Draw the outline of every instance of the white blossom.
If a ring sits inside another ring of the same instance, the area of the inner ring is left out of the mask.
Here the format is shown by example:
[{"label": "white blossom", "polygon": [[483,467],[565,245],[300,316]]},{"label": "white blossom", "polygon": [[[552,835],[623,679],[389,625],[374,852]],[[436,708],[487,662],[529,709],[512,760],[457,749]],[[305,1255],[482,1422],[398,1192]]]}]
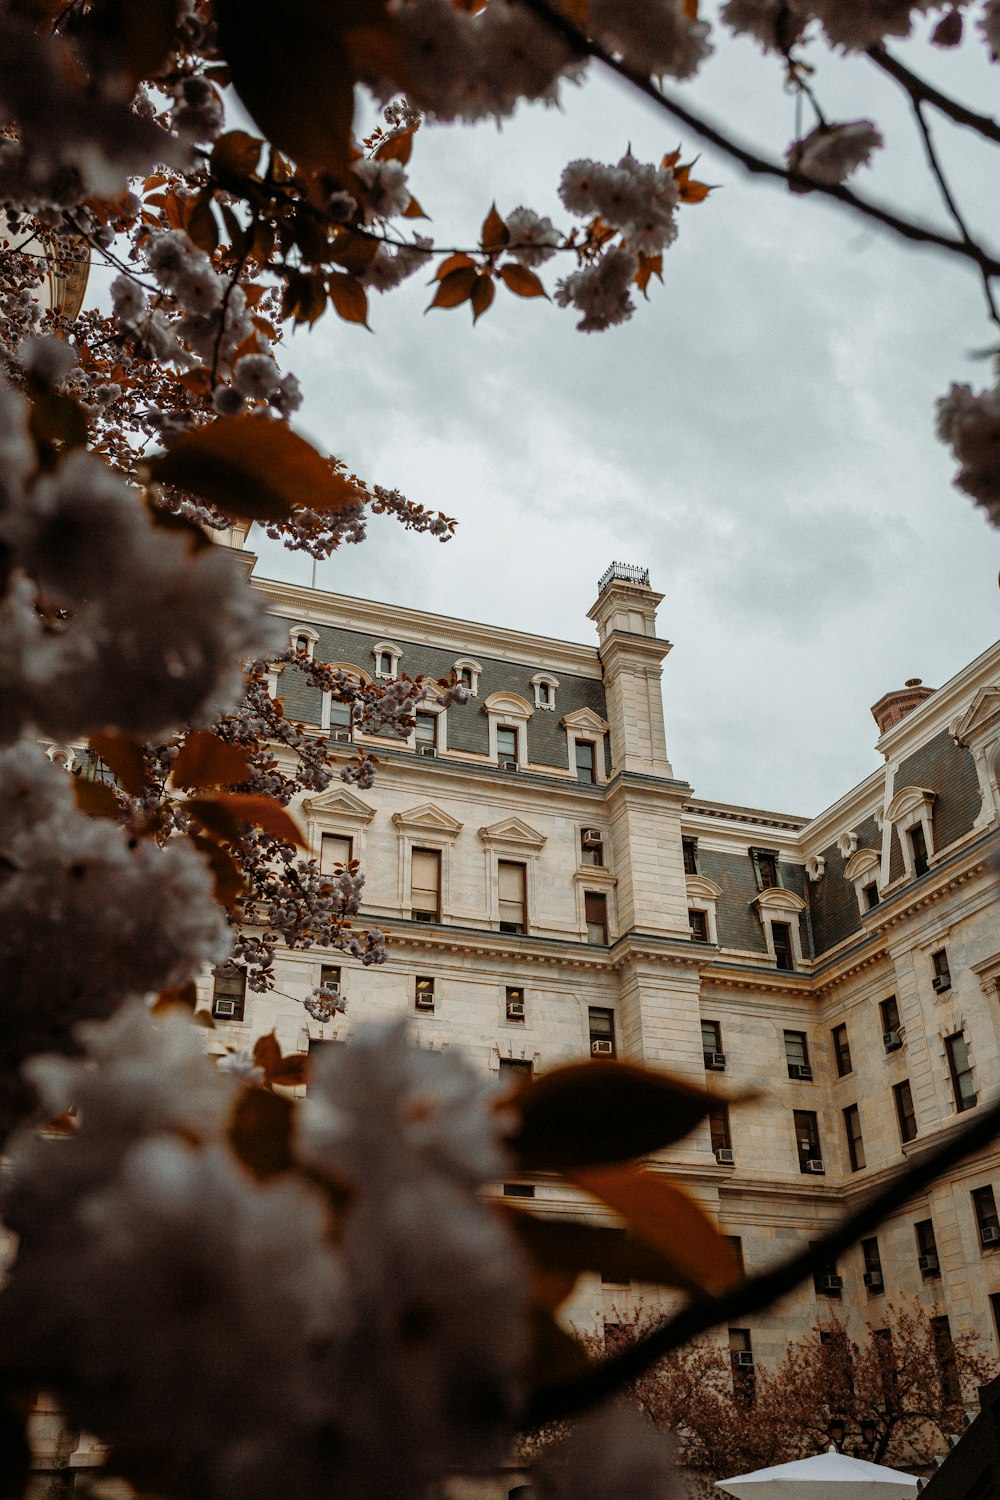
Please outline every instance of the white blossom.
[{"label": "white blossom", "polygon": [[807,21],[801,5],[792,0],[728,0],[721,10],[721,19],[734,33],[751,35],[766,51],[785,53],[800,40]]},{"label": "white blossom", "polygon": [[596,261],[573,273],[556,284],[555,299],[560,306],[572,306],[584,314],[576,326],[583,332],[599,331],[630,318],[634,310],[630,289],[637,267],[637,261],[630,251],[622,247],[613,247],[601,255]]},{"label": "white blossom", "polygon": [[858,167],[869,163],[873,151],[884,146],[883,137],[871,121],[859,120],[831,125],[819,125],[808,135],[791,146],[787,154],[789,169],[820,183],[837,184],[844,182]]},{"label": "white blossom", "polygon": [[403,213],[411,200],[404,167],[398,161],[369,159],[355,163],[353,170],[369,190],[369,217],[388,218]]},{"label": "white blossom", "polygon": [[278,390],[281,380],[281,372],[269,354],[247,354],[237,362],[233,370],[233,384],[238,392],[250,399],[267,400]]},{"label": "white blossom", "polygon": [[969,386],[953,384],[947,395],[938,401],[938,435],[951,449],[960,466],[954,482],[985,509],[993,525],[1000,526],[1000,391],[997,387],[974,394]]},{"label": "white blossom", "polygon": [[1000,58],[1000,0],[987,0],[982,17],[979,22],[979,27],[994,59]]},{"label": "white blossom", "polygon": [[890,37],[905,38],[910,35],[914,18],[938,7],[941,0],[808,0],[807,10],[820,19],[830,44],[841,47],[846,51],[861,51]]},{"label": "white blossom", "polygon": [[706,22],[688,18],[681,0],[591,0],[590,21],[594,33],[636,69],[657,77],[668,76],[678,80],[690,79],[712,51],[708,38],[710,27]]},{"label": "white blossom", "polygon": [[672,170],[640,162],[627,152],[614,167],[584,159],[572,162],[563,171],[559,191],[564,205],[571,212],[588,217],[599,214],[609,226],[621,231],[624,245],[638,254],[655,254],[671,244],[677,235],[675,211],[681,196]]},{"label": "white blossom", "polygon": [[529,268],[543,264],[555,254],[561,238],[551,219],[523,206],[515,209],[505,217],[505,223],[511,240],[507,253],[521,264]]}]

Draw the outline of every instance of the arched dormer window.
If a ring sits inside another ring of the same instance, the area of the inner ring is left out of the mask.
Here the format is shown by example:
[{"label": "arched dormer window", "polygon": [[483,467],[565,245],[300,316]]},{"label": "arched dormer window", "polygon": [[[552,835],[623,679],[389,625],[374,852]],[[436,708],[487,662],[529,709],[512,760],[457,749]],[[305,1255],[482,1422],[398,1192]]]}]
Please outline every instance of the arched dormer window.
[{"label": "arched dormer window", "polygon": [[374,675],[376,679],[385,680],[397,680],[399,673],[399,662],[402,655],[402,648],[394,642],[388,641],[378,641],[373,648],[373,654],[375,666]]},{"label": "arched dormer window", "polygon": [[289,634],[291,644],[294,650],[303,652],[309,660],[315,659],[315,651],[319,638],[317,632],[311,627],[307,625],[295,625],[290,628]]},{"label": "arched dormer window", "polygon": [[482,669],[481,665],[472,658],[460,658],[454,662],[453,670],[457,678],[468,690],[470,697],[478,697],[478,684]]},{"label": "arched dormer window", "polygon": [[509,691],[492,693],[482,706],[489,719],[489,755],[502,769],[514,771],[528,764],[527,739],[527,724],[534,711],[532,705],[519,694]]},{"label": "arched dormer window", "polygon": [[542,672],[537,674],[531,679],[534,695],[535,707],[544,710],[554,711],[556,704],[556,695],[558,687],[558,680],[551,674]]},{"label": "arched dormer window", "polygon": [[927,872],[934,854],[932,807],[935,795],[933,791],[919,787],[908,787],[897,792],[886,810],[886,818],[893,825],[899,841],[907,879],[914,880]]},{"label": "arched dormer window", "polygon": [[859,912],[862,916],[880,903],[880,868],[881,862],[879,853],[872,848],[862,848],[855,851],[844,867],[844,878],[854,885]]}]

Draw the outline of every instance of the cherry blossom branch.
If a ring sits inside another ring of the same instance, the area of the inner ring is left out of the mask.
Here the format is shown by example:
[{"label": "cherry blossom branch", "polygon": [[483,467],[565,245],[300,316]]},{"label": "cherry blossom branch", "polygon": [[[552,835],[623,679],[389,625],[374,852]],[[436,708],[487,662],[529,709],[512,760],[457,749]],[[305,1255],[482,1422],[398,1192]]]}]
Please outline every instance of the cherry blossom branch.
[{"label": "cherry blossom branch", "polygon": [[615,1355],[574,1378],[537,1391],[524,1416],[523,1427],[529,1429],[581,1413],[622,1390],[664,1356],[710,1330],[765,1309],[806,1280],[936,1181],[938,1177],[1000,1134],[1000,1099],[978,1112],[975,1119],[908,1163],[891,1181],[802,1250],[726,1292],[693,1300]]},{"label": "cherry blossom branch", "polygon": [[918,77],[888,52],[882,44],[876,44],[867,50],[867,55],[874,64],[903,87],[913,100],[919,100],[931,105],[954,122],[972,129],[988,140],[1000,143],[1000,123],[990,117],[973,111]]},{"label": "cherry blossom branch", "polygon": [[741,165],[751,174],[776,178],[803,192],[815,192],[839,201],[861,216],[873,219],[903,238],[916,243],[928,244],[973,261],[984,275],[1000,275],[1000,262],[976,243],[954,238],[917,221],[904,218],[889,208],[862,197],[843,185],[820,182],[765,158],[735,140],[720,127],[668,96],[646,75],[632,67],[567,19],[550,0],[519,0],[539,19],[546,24],[580,55],[593,57],[628,82],[670,116]]}]

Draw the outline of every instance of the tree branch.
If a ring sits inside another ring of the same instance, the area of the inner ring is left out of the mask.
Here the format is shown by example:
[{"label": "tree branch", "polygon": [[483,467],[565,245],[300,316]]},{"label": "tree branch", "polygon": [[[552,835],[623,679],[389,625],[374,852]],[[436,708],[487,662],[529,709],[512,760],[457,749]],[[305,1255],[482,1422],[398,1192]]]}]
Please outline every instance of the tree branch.
[{"label": "tree branch", "polygon": [[868,49],[867,55],[877,67],[898,82],[915,101],[919,100],[931,105],[954,122],[972,129],[988,140],[1000,143],[1000,122],[971,110],[918,77],[888,52],[883,45],[877,44]]},{"label": "tree branch", "polygon": [[715,1327],[758,1312],[784,1296],[849,1247],[971,1153],[992,1141],[1000,1131],[1000,1099],[978,1112],[976,1118],[908,1164],[897,1176],[805,1249],[723,1294],[696,1299],[615,1355],[570,1380],[537,1390],[524,1415],[523,1427],[530,1428],[578,1414],[617,1393],[665,1355]]},{"label": "tree branch", "polygon": [[1000,261],[977,244],[954,238],[917,221],[904,218],[887,207],[861,197],[843,185],[821,183],[765,158],[731,138],[726,131],[665,94],[651,79],[622,60],[567,19],[550,0],[519,0],[522,4],[561,37],[578,55],[593,57],[631,84],[672,118],[737,162],[752,174],[775,178],[802,192],[814,192],[842,203],[859,215],[874,220],[910,242],[928,244],[973,261],[984,274],[1000,275]]}]

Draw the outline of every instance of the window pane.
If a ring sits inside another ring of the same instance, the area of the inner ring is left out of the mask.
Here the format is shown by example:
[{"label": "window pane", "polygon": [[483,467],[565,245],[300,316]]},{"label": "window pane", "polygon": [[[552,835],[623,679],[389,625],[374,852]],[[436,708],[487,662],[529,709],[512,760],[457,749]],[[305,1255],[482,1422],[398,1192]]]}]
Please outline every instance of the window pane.
[{"label": "window pane", "polygon": [[589,1028],[589,1038],[593,1052],[595,1043],[600,1043],[600,1053],[615,1056],[614,1013],[610,1009],[591,1007],[588,1012]]},{"label": "window pane", "polygon": [[440,851],[418,849],[412,850],[411,877],[411,915],[418,920],[437,920],[440,912]]},{"label": "window pane", "polygon": [[792,1031],[784,1031],[784,1042],[787,1064],[791,1067],[797,1067],[808,1066],[808,1057],[806,1033]]},{"label": "window pane", "polygon": [[716,1152],[720,1150],[730,1150],[732,1145],[728,1109],[726,1105],[721,1103],[715,1103],[709,1111],[709,1121],[712,1151]]},{"label": "window pane", "polygon": [[591,741],[576,740],[576,767],[578,780],[585,783],[593,783],[595,778],[595,746]]},{"label": "window pane", "polygon": [[604,893],[585,892],[585,915],[588,943],[606,945],[608,940],[607,921],[607,902]]},{"label": "window pane", "polygon": [[500,759],[517,759],[517,729],[505,726],[497,726],[497,754]]},{"label": "window pane", "polygon": [[854,1105],[844,1108],[843,1115],[852,1172],[865,1168],[865,1157],[858,1106]]},{"label": "window pane", "polygon": [[212,1007],[214,1017],[236,1021],[243,1021],[245,1005],[246,973],[245,969],[233,969],[218,975],[214,978]]},{"label": "window pane", "polygon": [[964,1033],[959,1032],[945,1039],[952,1081],[956,1110],[961,1112],[974,1106],[978,1101]]},{"label": "window pane", "polygon": [[880,1008],[882,1020],[883,1032],[898,1031],[900,1026],[900,1018],[897,1001],[894,995],[881,1002]]},{"label": "window pane", "polygon": [[852,1065],[846,1023],[834,1028],[832,1035],[838,1074],[841,1078],[852,1072]]},{"label": "window pane", "polygon": [[526,870],[524,865],[505,861],[498,861],[499,914],[501,930],[520,932],[524,931],[526,922],[525,881]]},{"label": "window pane", "polygon": [[417,745],[428,745],[432,747],[436,746],[437,724],[437,715],[421,712],[417,712],[415,719],[415,740]]},{"label": "window pane", "polygon": [[904,1144],[914,1139],[917,1133],[917,1125],[909,1080],[904,1080],[893,1087],[893,1092],[901,1139]]},{"label": "window pane", "polygon": [[790,971],[794,968],[791,934],[790,926],[786,923],[772,922],[771,926],[776,968],[783,970]]},{"label": "window pane", "polygon": [[697,874],[697,840],[686,838],[682,840],[683,859],[685,874]]},{"label": "window pane", "polygon": [[322,874],[334,874],[336,865],[345,866],[352,860],[352,841],[350,837],[328,834],[322,834],[321,841],[320,870]]},{"label": "window pane", "polygon": [[719,1022],[702,1020],[701,1027],[703,1051],[707,1053],[721,1052],[721,1026]]},{"label": "window pane", "polygon": [[703,910],[697,909],[689,909],[689,921],[692,938],[696,941],[705,942],[709,940],[707,913]]},{"label": "window pane", "polygon": [[331,701],[330,712],[330,729],[350,729],[352,720],[351,704],[338,701]]}]

